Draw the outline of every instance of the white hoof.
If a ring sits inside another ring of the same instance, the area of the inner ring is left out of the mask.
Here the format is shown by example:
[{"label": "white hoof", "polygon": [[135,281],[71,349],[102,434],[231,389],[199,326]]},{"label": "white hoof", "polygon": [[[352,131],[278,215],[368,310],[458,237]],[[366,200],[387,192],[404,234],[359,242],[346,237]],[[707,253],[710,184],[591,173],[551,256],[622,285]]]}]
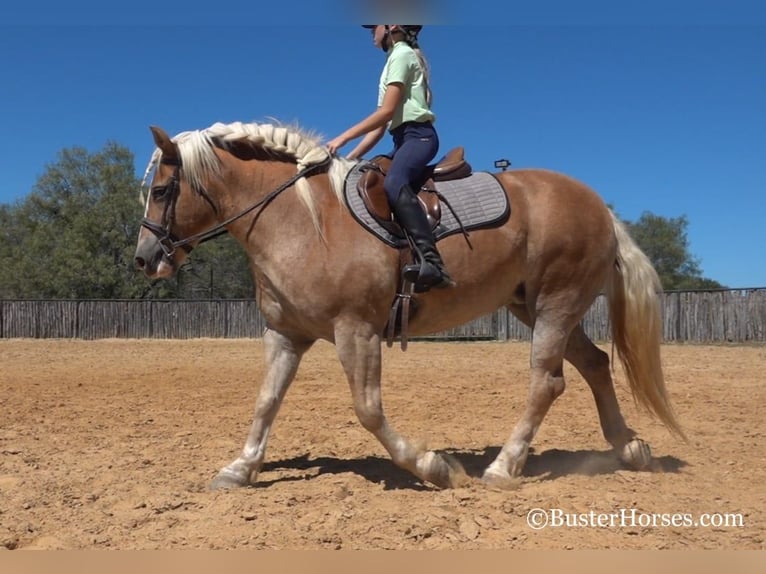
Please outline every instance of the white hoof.
[{"label": "white hoof", "polygon": [[241,476],[223,471],[220,471],[210,485],[210,490],[223,490],[246,487],[250,486],[250,481]]},{"label": "white hoof", "polygon": [[636,470],[645,470],[650,467],[653,459],[649,445],[641,439],[635,438],[624,446],[619,456],[623,463]]},{"label": "white hoof", "polygon": [[453,456],[446,454],[438,454],[432,451],[427,451],[418,463],[418,473],[421,478],[431,483],[440,488],[446,489],[464,486],[469,480],[460,462]]},{"label": "white hoof", "polygon": [[489,469],[488,467],[483,474],[481,480],[486,486],[503,490],[513,490],[519,488],[521,484],[521,477],[512,477],[509,473]]}]

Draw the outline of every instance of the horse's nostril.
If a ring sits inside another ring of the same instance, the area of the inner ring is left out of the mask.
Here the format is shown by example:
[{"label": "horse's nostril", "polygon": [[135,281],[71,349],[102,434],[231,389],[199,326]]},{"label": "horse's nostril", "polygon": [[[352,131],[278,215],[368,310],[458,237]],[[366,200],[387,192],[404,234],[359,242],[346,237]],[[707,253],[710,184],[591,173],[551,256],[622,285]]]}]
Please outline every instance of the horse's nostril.
[{"label": "horse's nostril", "polygon": [[146,262],[144,258],[138,256],[134,258],[134,263],[136,268],[142,270],[146,267]]}]

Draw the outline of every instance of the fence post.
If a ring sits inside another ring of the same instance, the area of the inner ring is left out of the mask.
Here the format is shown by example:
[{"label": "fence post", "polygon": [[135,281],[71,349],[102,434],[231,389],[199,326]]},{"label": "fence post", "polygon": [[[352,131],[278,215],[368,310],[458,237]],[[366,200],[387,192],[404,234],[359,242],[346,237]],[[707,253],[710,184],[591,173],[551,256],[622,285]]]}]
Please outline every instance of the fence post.
[{"label": "fence post", "polygon": [[496,340],[505,342],[509,340],[509,312],[507,308],[503,307],[496,311],[497,321],[497,329]]}]

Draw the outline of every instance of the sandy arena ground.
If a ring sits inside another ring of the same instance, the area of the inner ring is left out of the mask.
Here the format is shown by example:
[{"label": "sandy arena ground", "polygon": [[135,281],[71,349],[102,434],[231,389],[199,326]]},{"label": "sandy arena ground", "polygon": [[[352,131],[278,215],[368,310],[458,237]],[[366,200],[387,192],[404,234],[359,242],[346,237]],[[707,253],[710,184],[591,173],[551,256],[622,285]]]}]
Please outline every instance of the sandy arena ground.
[{"label": "sandy arena ground", "polygon": [[[66,341],[0,340],[0,548],[38,549],[139,548],[341,549],[690,548],[763,549],[766,523],[766,346],[666,346],[663,350],[669,389],[691,443],[676,442],[658,423],[634,406],[619,368],[617,390],[627,421],[652,445],[658,471],[635,472],[624,469],[613,459],[602,436],[590,390],[574,369],[566,365],[567,391],[554,405],[536,439],[520,485],[516,490],[493,490],[476,483],[453,490],[434,490],[393,465],[381,445],[356,422],[346,381],[330,344],[319,343],[307,354],[274,427],[258,487],[213,493],[207,489],[217,470],[237,456],[248,431],[257,388],[263,375],[262,344],[257,340],[129,341]],[[454,453],[472,476],[479,476],[512,430],[526,399],[528,343],[435,343],[415,342],[407,352],[385,350],[383,399],[390,422],[406,436]],[[534,508],[569,513],[579,525],[532,529],[526,515]],[[423,363],[442,370],[427,383],[407,379],[405,373]],[[675,520],[712,521],[718,526],[661,524],[677,513],[689,515]],[[603,527],[583,525],[601,519]]]}]

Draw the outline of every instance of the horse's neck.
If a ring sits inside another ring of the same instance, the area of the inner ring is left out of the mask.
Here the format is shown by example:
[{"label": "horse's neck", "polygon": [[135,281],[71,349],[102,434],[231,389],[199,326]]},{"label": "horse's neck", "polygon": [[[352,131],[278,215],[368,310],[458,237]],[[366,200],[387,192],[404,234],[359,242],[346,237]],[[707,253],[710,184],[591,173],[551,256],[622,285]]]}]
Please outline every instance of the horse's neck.
[{"label": "horse's neck", "polygon": [[[247,252],[253,275],[260,310],[274,328],[305,328],[305,308],[318,309],[325,304],[319,292],[311,287],[326,283],[331,248],[315,228],[308,209],[298,196],[295,189],[291,187],[282,192],[267,205],[246,216],[232,228],[232,233]],[[339,210],[333,194],[324,187],[329,181],[324,175],[312,177],[312,189],[317,199],[316,204],[321,221],[332,224]],[[292,171],[277,170],[272,174],[258,178],[257,185],[258,189],[257,198],[250,196],[247,200],[238,202],[237,209],[245,209],[291,178],[295,174],[294,165]],[[333,200],[336,210],[327,205],[327,200]],[[247,197],[247,191],[243,185],[239,193]],[[325,211],[329,219],[324,219]]]},{"label": "horse's neck", "polygon": [[[285,246],[299,247],[308,241],[307,237],[314,233],[313,223],[308,209],[299,198],[293,185],[280,192],[277,196],[254,209],[232,225],[231,231],[251,256],[256,255],[261,259],[282,255]],[[269,194],[278,189],[295,176],[297,167],[293,164],[276,161],[245,161],[237,172],[231,171],[235,176],[224,182],[221,190],[226,196],[222,219],[235,216],[267,198]],[[323,190],[316,188],[316,196],[321,196]],[[322,203],[319,199],[316,203],[318,210],[322,208]],[[318,233],[314,241],[320,241]]]}]

